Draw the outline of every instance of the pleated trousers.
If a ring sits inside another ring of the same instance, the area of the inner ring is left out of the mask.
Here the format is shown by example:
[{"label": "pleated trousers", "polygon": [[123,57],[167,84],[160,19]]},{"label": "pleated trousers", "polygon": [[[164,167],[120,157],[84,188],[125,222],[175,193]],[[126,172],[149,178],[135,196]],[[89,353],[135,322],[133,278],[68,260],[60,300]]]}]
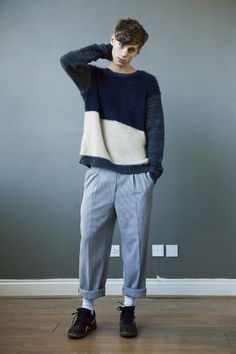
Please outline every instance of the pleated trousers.
[{"label": "pleated trousers", "polygon": [[84,183],[84,189],[80,212],[80,230],[81,234],[79,260],[79,277],[80,283],[79,292],[82,297],[89,299],[95,299],[105,295],[105,289],[114,229],[117,220],[121,238],[121,255],[123,263],[123,286],[122,290],[123,294],[134,298],[146,295],[146,274],[147,248],[153,197],[153,192],[155,184],[148,172],[136,174],[123,174],[107,169],[99,167],[91,167],[86,172]]}]

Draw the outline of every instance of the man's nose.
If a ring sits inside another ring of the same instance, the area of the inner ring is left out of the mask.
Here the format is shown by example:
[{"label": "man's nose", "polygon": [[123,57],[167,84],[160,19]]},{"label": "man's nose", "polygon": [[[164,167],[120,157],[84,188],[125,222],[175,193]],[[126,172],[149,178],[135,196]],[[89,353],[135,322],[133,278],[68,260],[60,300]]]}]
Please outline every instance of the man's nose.
[{"label": "man's nose", "polygon": [[122,57],[125,57],[127,54],[128,50],[129,49],[125,48],[122,50]]}]

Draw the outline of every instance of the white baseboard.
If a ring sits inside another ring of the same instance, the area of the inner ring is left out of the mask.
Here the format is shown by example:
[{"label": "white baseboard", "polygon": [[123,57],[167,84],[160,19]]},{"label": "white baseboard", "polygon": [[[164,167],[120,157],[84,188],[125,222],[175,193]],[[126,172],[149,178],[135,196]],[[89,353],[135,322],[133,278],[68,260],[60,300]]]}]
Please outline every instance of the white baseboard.
[{"label": "white baseboard", "polygon": [[[236,296],[236,279],[176,279],[154,278],[150,278],[146,280],[147,290],[147,296],[201,296]],[[32,279],[33,280],[25,279],[16,280],[14,279],[0,279],[0,296],[71,296],[78,295],[79,281],[78,279]],[[118,296],[122,295],[123,279],[108,279],[106,285],[106,295],[113,295]]]}]

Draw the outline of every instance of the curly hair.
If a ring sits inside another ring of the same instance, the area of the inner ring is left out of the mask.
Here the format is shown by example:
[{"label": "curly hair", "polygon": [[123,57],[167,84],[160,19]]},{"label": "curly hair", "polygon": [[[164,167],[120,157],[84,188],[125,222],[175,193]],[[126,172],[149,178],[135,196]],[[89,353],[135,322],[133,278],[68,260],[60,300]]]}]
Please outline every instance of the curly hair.
[{"label": "curly hair", "polygon": [[141,49],[142,47],[148,39],[149,35],[148,34],[140,23],[136,20],[128,17],[128,19],[123,19],[119,20],[115,28],[115,38],[120,42],[123,44],[134,44],[138,45],[138,48]]}]

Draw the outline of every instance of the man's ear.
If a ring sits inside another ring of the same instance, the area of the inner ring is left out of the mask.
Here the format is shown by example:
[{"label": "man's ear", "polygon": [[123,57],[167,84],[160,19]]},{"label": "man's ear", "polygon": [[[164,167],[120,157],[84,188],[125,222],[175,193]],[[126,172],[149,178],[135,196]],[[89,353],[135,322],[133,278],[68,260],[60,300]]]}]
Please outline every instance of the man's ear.
[{"label": "man's ear", "polygon": [[110,44],[113,46],[115,39],[115,34],[113,33],[111,37]]}]

